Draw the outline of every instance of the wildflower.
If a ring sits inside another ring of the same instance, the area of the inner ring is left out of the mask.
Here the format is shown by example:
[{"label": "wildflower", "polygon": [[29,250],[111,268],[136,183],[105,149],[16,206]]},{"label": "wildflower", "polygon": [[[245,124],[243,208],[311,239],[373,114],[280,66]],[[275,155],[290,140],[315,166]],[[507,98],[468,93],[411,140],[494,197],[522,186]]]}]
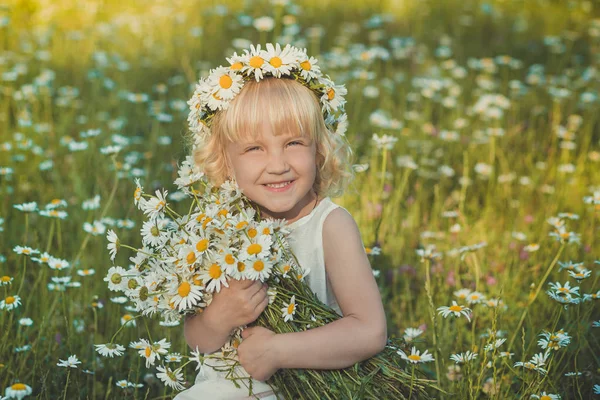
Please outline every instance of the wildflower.
[{"label": "wildflower", "polygon": [[515,353],[505,352],[500,352],[499,355],[501,358],[505,358],[506,357],[510,359],[514,354]]},{"label": "wildflower", "polygon": [[539,250],[539,244],[535,243],[531,243],[522,249],[528,252],[534,252],[538,250]]},{"label": "wildflower", "polygon": [[209,282],[205,285],[206,289],[205,288],[206,292],[211,293],[215,291],[220,292],[221,286],[229,287],[227,280],[227,276],[220,265],[216,262],[212,262],[208,267],[201,270],[199,277],[203,282]]},{"label": "wildflower", "polygon": [[562,347],[566,347],[570,343],[571,337],[567,333],[562,330],[558,330],[560,331],[553,333],[545,331],[539,335],[544,337],[543,339],[539,339],[537,344],[543,349],[548,349],[557,350]]},{"label": "wildflower", "polygon": [[121,388],[124,389],[125,389],[132,385],[126,380],[120,380],[116,382],[116,386]]},{"label": "wildflower", "polygon": [[114,261],[115,258],[117,253],[120,246],[120,243],[118,237],[114,231],[113,230],[109,230],[107,234],[107,238],[109,242],[106,248],[110,251],[111,261]]},{"label": "wildflower", "polygon": [[580,238],[578,234],[574,232],[568,232],[564,226],[561,226],[554,231],[549,233],[549,236],[556,238],[558,242],[565,243],[580,243]]},{"label": "wildflower", "polygon": [[51,209],[53,210],[45,210],[39,211],[39,215],[52,218],[65,219],[68,215],[69,214],[65,211],[61,210],[57,210]]},{"label": "wildflower", "polygon": [[293,317],[296,311],[295,295],[293,295],[290,300],[290,302],[286,306],[281,309],[282,313],[282,317],[283,317],[285,322],[290,321],[288,320],[293,320]]},{"label": "wildflower", "polygon": [[59,364],[58,362],[56,366],[65,367],[77,368],[77,364],[81,364],[82,363],[78,360],[76,355],[70,355],[67,360],[63,360],[59,359]]},{"label": "wildflower", "polygon": [[13,207],[23,212],[33,212],[37,211],[37,203],[35,202],[28,202],[30,203],[25,203],[13,205]]},{"label": "wildflower", "polygon": [[467,295],[466,299],[469,304],[477,304],[482,302],[485,300],[485,296],[481,293],[479,292],[472,292]]},{"label": "wildflower", "polygon": [[471,290],[469,289],[464,288],[454,292],[454,295],[460,299],[462,300],[466,300],[467,296],[471,293]]},{"label": "wildflower", "polygon": [[167,339],[163,339],[158,342],[151,343],[144,339],[142,339],[138,342],[131,342],[129,347],[139,350],[139,354],[146,359],[146,368],[150,368],[150,365],[154,365],[156,359],[160,359],[160,354],[167,354],[171,344],[165,341]]},{"label": "wildflower", "polygon": [[561,396],[556,394],[551,394],[544,391],[540,395],[532,394],[531,397],[532,399],[549,400],[560,400],[561,398]]},{"label": "wildflower", "polygon": [[101,355],[105,357],[108,356],[112,358],[114,356],[121,356],[125,350],[125,349],[126,348],[119,344],[110,343],[106,344],[103,344],[95,345],[96,351]]},{"label": "wildflower", "polygon": [[503,339],[498,339],[493,343],[487,344],[484,348],[485,351],[491,351],[500,347],[506,340],[505,338],[501,338]]},{"label": "wildflower", "polygon": [[580,372],[568,372],[564,374],[564,376],[569,377],[577,376],[581,376],[583,374]]},{"label": "wildflower", "polygon": [[428,353],[428,350],[425,350],[422,355],[413,345],[411,350],[411,354],[407,356],[405,352],[401,350],[396,351],[403,359],[407,361],[415,364],[434,361],[434,359],[432,355]]},{"label": "wildflower", "polygon": [[16,295],[12,296],[7,296],[4,300],[0,301],[0,309],[5,309],[8,311],[10,311],[17,308],[21,304],[21,300],[20,296]]},{"label": "wildflower", "polygon": [[598,292],[589,294],[583,294],[583,301],[590,301],[593,299],[595,300],[600,299],[600,289]]},{"label": "wildflower", "polygon": [[20,318],[19,320],[19,324],[22,326],[32,326],[33,324],[33,320],[30,318]]},{"label": "wildflower", "polygon": [[14,278],[10,276],[5,275],[1,277],[0,278],[0,286],[7,286],[11,284],[14,279]]},{"label": "wildflower", "polygon": [[593,390],[595,394],[600,394],[600,385],[596,384],[593,386]]},{"label": "wildflower", "polygon": [[475,353],[470,352],[472,351],[468,351],[464,353],[452,354],[450,357],[451,360],[455,361],[456,364],[463,363],[473,360],[479,356]]},{"label": "wildflower", "polygon": [[121,325],[123,325],[127,324],[128,327],[134,327],[136,326],[136,322],[134,318],[131,314],[125,314],[120,318]]},{"label": "wildflower", "polygon": [[579,296],[579,288],[578,286],[571,288],[569,282],[565,282],[564,286],[559,283],[561,282],[557,282],[555,283],[551,283],[549,284],[552,290],[554,290],[557,294],[562,296],[575,295]]},{"label": "wildflower", "polygon": [[441,258],[441,253],[439,253],[435,252],[435,245],[429,245],[424,249],[416,249],[416,251],[417,255],[421,257],[420,261],[424,263],[425,259],[430,260],[430,261],[436,259]]},{"label": "wildflower", "polygon": [[182,384],[183,380],[183,374],[180,368],[175,370],[174,371],[167,367],[157,366],[157,371],[161,371],[155,375],[166,385],[172,388],[178,390],[182,390],[186,387]]},{"label": "wildflower", "polygon": [[591,271],[585,268],[576,271],[568,271],[569,275],[579,281],[580,281],[587,278],[591,276]]},{"label": "wildflower", "polygon": [[20,383],[16,383],[6,388],[5,393],[6,399],[14,398],[19,400],[24,398],[32,393],[32,388],[26,384]]},{"label": "wildflower", "polygon": [[451,314],[457,317],[464,315],[470,323],[470,314],[471,310],[465,306],[457,305],[456,301],[452,301],[452,305],[448,307],[449,306],[443,306],[436,309],[445,319]]},{"label": "wildflower", "polygon": [[143,212],[148,215],[150,219],[155,219],[162,216],[168,204],[166,200],[167,195],[169,191],[163,190],[164,191],[156,190],[156,197],[152,197],[148,200],[144,202],[143,207]]},{"label": "wildflower", "polygon": [[12,250],[16,253],[20,255],[31,255],[39,253],[39,250],[34,249],[27,246],[14,246],[16,247]]},{"label": "wildflower", "polygon": [[171,290],[176,289],[176,293],[169,302],[175,307],[182,311],[189,309],[197,305],[202,298],[202,292],[203,286],[196,285],[192,282],[184,280],[178,284],[175,280],[175,284]]},{"label": "wildflower", "polygon": [[114,291],[121,291],[124,289],[125,281],[123,278],[127,275],[127,271],[123,268],[119,266],[114,266],[109,269],[107,275],[103,280],[108,283],[109,290]]},{"label": "wildflower", "polygon": [[87,222],[84,223],[83,226],[84,231],[91,234],[95,236],[102,235],[104,234],[106,230],[106,226],[102,223],[98,221],[93,221],[93,223],[91,224]]},{"label": "wildflower", "polygon": [[385,149],[389,150],[393,149],[394,144],[398,141],[398,138],[391,136],[385,134],[380,137],[376,134],[373,134],[372,139],[378,149]]},{"label": "wildflower", "polygon": [[574,270],[578,270],[583,267],[584,263],[583,262],[577,263],[576,263],[572,261],[564,262],[558,261],[559,267],[559,272],[563,270],[564,269],[566,269],[570,271]]},{"label": "wildflower", "polygon": [[404,338],[406,342],[410,342],[423,333],[424,331],[420,329],[416,328],[406,328],[404,335]]},{"label": "wildflower", "polygon": [[449,381],[456,381],[462,379],[461,369],[459,365],[449,365],[448,367],[448,371],[446,375]]},{"label": "wildflower", "polygon": [[77,272],[78,275],[83,276],[90,276],[95,274],[95,270],[93,269],[78,269]]},{"label": "wildflower", "polygon": [[165,358],[165,362],[169,363],[176,362],[181,362],[182,357],[180,353],[171,353],[173,354],[168,354]]}]

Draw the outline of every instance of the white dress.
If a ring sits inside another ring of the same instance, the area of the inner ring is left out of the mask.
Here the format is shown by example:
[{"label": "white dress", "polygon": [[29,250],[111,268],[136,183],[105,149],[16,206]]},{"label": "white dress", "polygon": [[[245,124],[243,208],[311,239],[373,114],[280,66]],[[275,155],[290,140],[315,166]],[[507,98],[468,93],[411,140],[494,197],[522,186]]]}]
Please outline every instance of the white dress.
[{"label": "white dress", "polygon": [[[322,302],[330,306],[342,317],[342,313],[332,291],[326,274],[322,238],[323,224],[329,213],[340,206],[332,202],[330,198],[326,197],[307,215],[287,225],[291,232],[288,241],[301,266],[311,270],[306,278],[309,286]],[[240,388],[236,388],[233,383],[225,378],[226,373],[213,370],[209,367],[203,367],[196,377],[194,385],[188,389],[179,393],[173,400],[228,400],[251,399],[274,400],[278,399],[273,393],[272,389],[264,382],[253,380],[253,388],[254,396],[248,396],[248,390],[242,382]],[[248,377],[247,373],[241,366],[236,369],[237,375]],[[207,360],[206,363],[212,365],[216,364],[214,360]]]}]

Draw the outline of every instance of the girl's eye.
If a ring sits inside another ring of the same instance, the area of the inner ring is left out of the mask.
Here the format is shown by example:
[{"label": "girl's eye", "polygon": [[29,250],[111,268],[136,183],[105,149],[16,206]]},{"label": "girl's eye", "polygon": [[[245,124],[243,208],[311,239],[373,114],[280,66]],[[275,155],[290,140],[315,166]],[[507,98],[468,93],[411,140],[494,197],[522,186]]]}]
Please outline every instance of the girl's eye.
[{"label": "girl's eye", "polygon": [[302,145],[302,142],[298,141],[294,141],[292,142],[291,142],[287,145]]},{"label": "girl's eye", "polygon": [[253,150],[257,150],[260,148],[257,146],[253,147],[252,147],[246,150],[246,152],[255,151]]}]

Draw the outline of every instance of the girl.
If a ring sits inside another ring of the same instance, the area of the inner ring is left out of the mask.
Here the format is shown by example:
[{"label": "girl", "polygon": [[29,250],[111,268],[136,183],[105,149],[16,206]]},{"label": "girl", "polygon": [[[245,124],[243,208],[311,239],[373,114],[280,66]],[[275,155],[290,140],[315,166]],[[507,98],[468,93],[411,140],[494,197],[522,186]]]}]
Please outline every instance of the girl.
[{"label": "girl", "polygon": [[[242,334],[243,341],[237,349],[240,363],[239,373],[252,378],[254,396],[248,397],[248,388],[237,388],[222,373],[204,365],[191,388],[179,394],[175,400],[278,398],[265,381],[280,368],[331,369],[345,368],[381,352],[387,340],[386,321],[380,295],[355,221],[345,209],[331,201],[330,196],[340,195],[352,175],[349,161],[350,149],[340,133],[333,130],[330,123],[336,97],[343,89],[327,79],[296,74],[291,79],[273,69],[288,63],[289,71],[318,71],[315,59],[307,57],[301,50],[288,46],[284,50],[268,45],[266,51],[260,51],[260,46],[245,55],[231,57],[229,71],[218,69],[212,71],[212,82],[227,90],[210,93],[219,100],[227,101],[228,90],[233,93],[227,104],[212,115],[209,129],[191,123],[197,130],[194,160],[216,185],[232,176],[248,198],[255,203],[264,218],[286,219],[291,232],[289,243],[301,266],[311,270],[306,279],[310,287],[322,301],[336,310],[343,318],[324,326],[297,333],[277,334],[263,327],[246,328]],[[190,347],[208,353],[220,350],[235,327],[253,322],[268,304],[267,287],[259,282],[230,280],[228,287],[213,295],[213,300],[204,312],[185,319],[185,338]],[[235,91],[236,76],[231,71],[247,71],[249,65],[255,74],[262,73],[261,77],[249,81]],[[326,81],[325,98],[319,97],[307,82]],[[205,99],[190,100],[191,107],[201,108],[197,102]]]}]

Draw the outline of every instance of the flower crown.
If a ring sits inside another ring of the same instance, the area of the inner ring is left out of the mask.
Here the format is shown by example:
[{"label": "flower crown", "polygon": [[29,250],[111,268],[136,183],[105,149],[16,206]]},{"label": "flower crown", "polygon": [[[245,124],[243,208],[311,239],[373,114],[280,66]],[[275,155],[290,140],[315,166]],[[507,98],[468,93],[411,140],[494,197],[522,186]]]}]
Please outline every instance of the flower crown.
[{"label": "flower crown", "polygon": [[255,48],[252,44],[250,51],[246,49],[242,55],[233,54],[230,58],[226,58],[230,65],[226,67],[221,66],[211,70],[207,78],[199,80],[192,98],[188,102],[190,109],[188,120],[190,130],[200,138],[204,138],[210,135],[210,128],[212,120],[217,111],[227,109],[230,103],[241,90],[246,82],[254,79],[258,82],[266,77],[287,78],[294,79],[314,92],[320,100],[325,124],[329,131],[344,136],[347,125],[347,117],[344,111],[346,88],[342,85],[336,85],[328,76],[321,73],[317,58],[307,56],[306,49],[300,49],[287,44],[282,50],[279,44],[268,43],[263,51],[259,43]]}]

